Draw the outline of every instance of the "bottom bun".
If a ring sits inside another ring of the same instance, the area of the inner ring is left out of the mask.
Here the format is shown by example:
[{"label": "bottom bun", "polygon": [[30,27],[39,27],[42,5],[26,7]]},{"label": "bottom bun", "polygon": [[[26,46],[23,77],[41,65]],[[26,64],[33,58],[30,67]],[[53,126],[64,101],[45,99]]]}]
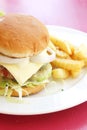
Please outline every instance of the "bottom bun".
[{"label": "bottom bun", "polygon": [[[43,88],[44,90],[45,84],[43,84],[41,85],[29,87],[23,87],[22,90],[22,97],[26,96],[40,92]],[[19,97],[19,93],[13,89],[11,96],[15,97]]]}]

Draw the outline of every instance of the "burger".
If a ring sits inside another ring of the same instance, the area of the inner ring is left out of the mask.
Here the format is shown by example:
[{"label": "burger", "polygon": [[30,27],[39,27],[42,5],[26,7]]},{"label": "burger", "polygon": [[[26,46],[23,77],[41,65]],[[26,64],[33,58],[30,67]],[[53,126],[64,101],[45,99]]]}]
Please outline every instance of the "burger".
[{"label": "burger", "polygon": [[34,94],[42,90],[46,85],[49,81],[50,75],[51,77],[52,68],[50,62],[55,58],[55,54],[53,50],[49,47],[50,40],[48,31],[44,24],[34,17],[29,15],[17,14],[8,14],[0,18],[0,95],[9,96],[14,96],[18,97],[27,96],[31,94]]}]

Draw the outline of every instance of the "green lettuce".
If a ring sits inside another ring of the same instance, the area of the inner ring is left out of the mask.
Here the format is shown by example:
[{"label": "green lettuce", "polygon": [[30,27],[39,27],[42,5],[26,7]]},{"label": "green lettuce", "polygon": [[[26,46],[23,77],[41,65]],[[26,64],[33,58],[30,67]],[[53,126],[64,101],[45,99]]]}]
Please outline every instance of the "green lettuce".
[{"label": "green lettuce", "polygon": [[21,86],[15,81],[7,78],[1,77],[0,80],[0,88],[4,88],[8,87],[13,88],[19,88],[23,86],[25,86],[30,87],[39,85],[47,82],[47,79],[51,76],[52,68],[50,64],[47,64],[45,65],[35,74]]}]

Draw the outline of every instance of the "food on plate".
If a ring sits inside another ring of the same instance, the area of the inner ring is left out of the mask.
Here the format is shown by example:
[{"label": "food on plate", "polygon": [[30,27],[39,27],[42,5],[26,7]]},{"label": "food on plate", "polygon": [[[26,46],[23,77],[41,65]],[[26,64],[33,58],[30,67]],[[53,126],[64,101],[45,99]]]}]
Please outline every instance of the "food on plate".
[{"label": "food on plate", "polygon": [[78,60],[82,60],[86,63],[84,64],[87,65],[87,46],[83,44],[80,45],[80,46],[74,49],[72,57],[74,58],[72,59]]},{"label": "food on plate", "polygon": [[54,59],[51,63],[53,69],[52,71],[52,75],[54,79],[61,79],[59,78],[64,79],[69,78],[70,76],[74,78],[78,77],[81,73],[81,71],[86,65],[87,67],[87,46],[83,44],[82,44],[79,46],[78,47],[69,42],[70,41],[63,40],[57,37],[55,37],[55,34],[54,36],[50,36],[50,38],[52,42],[56,48],[55,52],[56,54],[56,56],[55,61]]},{"label": "food on plate", "polygon": [[70,72],[73,78],[74,78],[80,75],[81,71],[81,69],[78,69],[76,70],[73,71],[72,69]]},{"label": "food on plate", "polygon": [[68,44],[68,42],[58,38],[54,36],[50,36],[51,41],[53,42],[55,46],[57,46],[62,50],[70,55],[72,54],[71,47],[73,46],[71,46],[69,42]]},{"label": "food on plate", "polygon": [[66,70],[62,68],[57,68],[52,70],[52,75],[54,79],[64,79],[68,78],[70,74],[69,71]]},{"label": "food on plate", "polygon": [[52,69],[52,67],[50,63],[55,57],[55,52],[48,46],[50,41],[49,34],[47,29],[44,24],[43,24],[38,20],[35,17],[27,15],[19,14],[8,14],[4,16],[2,21],[0,21],[0,95],[11,96],[18,96],[20,97],[25,96],[36,93],[42,90],[46,85],[49,81],[50,80],[48,80],[51,75]]},{"label": "food on plate", "polygon": [[56,58],[52,63],[53,66],[57,67],[61,67],[62,68],[70,71],[71,70],[75,71],[76,70],[81,69],[84,65],[84,61],[80,60],[82,61],[77,60],[69,59]]},{"label": "food on plate", "polygon": [[69,55],[65,52],[61,50],[57,49],[56,52],[56,56],[59,58],[71,59]]}]

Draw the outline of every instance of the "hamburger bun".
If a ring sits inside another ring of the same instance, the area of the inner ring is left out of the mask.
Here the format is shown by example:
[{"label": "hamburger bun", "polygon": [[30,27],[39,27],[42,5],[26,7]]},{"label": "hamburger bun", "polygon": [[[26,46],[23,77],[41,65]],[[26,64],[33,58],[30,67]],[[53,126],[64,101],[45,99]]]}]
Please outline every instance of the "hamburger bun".
[{"label": "hamburger bun", "polygon": [[[35,94],[39,92],[43,89],[44,89],[45,85],[46,84],[43,84],[41,85],[29,87],[26,86],[21,88],[22,90],[22,97],[24,97],[30,95]],[[12,91],[10,96],[15,97],[19,97],[19,94],[15,89],[8,88],[9,91],[11,89]],[[3,91],[1,95],[3,96],[5,92],[5,89],[1,88],[0,89],[2,91]],[[7,95],[6,94],[6,96],[7,96]]]},{"label": "hamburger bun", "polygon": [[14,58],[20,57],[18,58],[26,57],[38,54],[40,52],[45,49],[48,45],[49,39],[49,35],[47,30],[45,26],[38,20],[35,17],[27,15],[15,14],[7,14],[7,15],[3,17],[3,18],[0,22],[0,53],[7,56],[12,57],[16,57]]},{"label": "hamburger bun", "polygon": [[[43,84],[41,85],[29,87],[23,87],[22,90],[22,97],[27,96],[33,94],[35,94],[39,92],[43,89],[44,89],[45,85]],[[19,93],[16,91],[14,89],[11,95],[11,96],[18,97],[19,97]]]}]

